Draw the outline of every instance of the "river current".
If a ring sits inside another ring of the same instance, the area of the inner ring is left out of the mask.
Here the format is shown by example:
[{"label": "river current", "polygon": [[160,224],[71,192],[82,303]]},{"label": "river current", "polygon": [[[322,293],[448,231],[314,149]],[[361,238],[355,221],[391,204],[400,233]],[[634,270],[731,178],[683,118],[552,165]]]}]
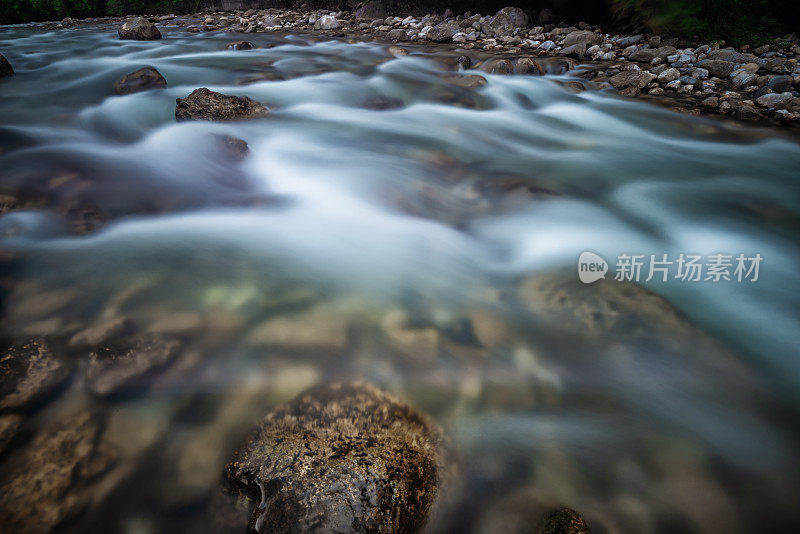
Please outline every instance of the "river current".
[{"label": "river current", "polygon": [[[444,427],[463,466],[451,514],[430,526],[435,531],[499,532],[531,502],[574,507],[596,532],[776,532],[789,529],[800,517],[800,435],[797,424],[800,405],[800,144],[780,132],[683,114],[602,91],[579,91],[558,68],[546,76],[483,75],[488,84],[470,89],[450,83],[458,52],[407,45],[410,55],[392,55],[386,45],[290,34],[190,34],[175,28],[155,42],[119,41],[111,25],[47,31],[25,27],[0,27],[0,51],[14,64],[15,76],[0,80],[0,190],[31,202],[0,217],[0,249],[15,260],[4,276],[3,335],[69,337],[87,326],[124,315],[145,330],[182,337],[186,353],[135,391],[113,397],[87,394],[78,369],[63,390],[32,416],[34,427],[80,405],[109,412],[104,438],[121,449],[118,473],[71,528],[83,531],[100,524],[124,532],[163,532],[198,524],[233,446],[270,408],[323,379],[366,379],[398,393]],[[253,98],[271,108],[267,118],[233,123],[175,122],[175,101],[199,87]],[[731,256],[730,279],[683,280],[676,277],[680,255]],[[116,97],[110,88],[117,78],[144,66],[155,66],[169,82],[166,89]],[[613,281],[622,255],[641,255],[645,263],[632,297]],[[578,257],[588,250],[609,262],[605,281],[578,283]],[[737,255],[761,258],[757,280],[736,278]],[[219,143],[222,135],[246,140],[250,153],[235,158]],[[79,233],[69,226],[69,214],[90,208],[94,220]],[[647,281],[650,254],[671,261],[666,282],[658,272]],[[257,44],[255,50],[226,50],[226,43],[245,39]],[[392,102],[377,110],[368,102]]]}]

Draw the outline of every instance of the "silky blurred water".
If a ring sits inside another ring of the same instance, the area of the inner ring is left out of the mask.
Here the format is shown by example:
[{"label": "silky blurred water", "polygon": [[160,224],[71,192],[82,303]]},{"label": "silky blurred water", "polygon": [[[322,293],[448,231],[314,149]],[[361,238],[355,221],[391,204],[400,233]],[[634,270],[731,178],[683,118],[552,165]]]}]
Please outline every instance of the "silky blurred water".
[{"label": "silky blurred water", "polygon": [[[99,207],[111,221],[86,235],[72,235],[52,208],[21,210],[0,217],[1,247],[20,257],[3,320],[15,332],[29,325],[21,305],[35,292],[66,288],[80,295],[58,326],[89,323],[106,314],[120,294],[145,280],[150,289],[124,310],[141,321],[188,312],[235,314],[238,326],[217,335],[207,352],[214,355],[200,382],[168,393],[168,400],[206,390],[225,397],[243,377],[264,372],[274,354],[243,351],[237,338],[274,311],[274,296],[305,289],[326,300],[345,299],[352,324],[399,306],[441,326],[469,310],[490,310],[514,330],[512,346],[485,347],[489,363],[465,363],[457,357],[402,374],[378,346],[359,346],[340,363],[310,364],[324,376],[359,376],[390,386],[431,413],[454,389],[466,395],[485,372],[510,401],[458,403],[436,414],[474,468],[463,502],[479,504],[440,530],[497,531],[491,512],[529,490],[540,500],[574,506],[596,520],[599,532],[756,531],[767,509],[774,532],[797,520],[798,456],[797,410],[800,403],[800,284],[797,279],[800,145],[780,133],[686,116],[602,92],[575,92],[561,83],[566,76],[485,76],[489,84],[476,90],[457,87],[442,77],[456,69],[452,52],[410,48],[410,56],[392,57],[385,45],[272,34],[189,34],[171,28],[156,42],[118,41],[112,27],[73,28],[50,32],[21,28],[0,28],[0,50],[12,63],[17,75],[0,81],[0,187],[10,191],[47,189],[54,205],[73,198]],[[662,346],[607,338],[596,353],[583,327],[520,311],[517,300],[498,299],[495,292],[515,292],[521,278],[565,270],[575,275],[578,255],[589,249],[614,264],[619,254],[762,254],[758,282],[644,282],[722,344],[664,351]],[[250,97],[271,107],[269,118],[237,123],[174,122],[175,101],[198,87]],[[149,64],[166,77],[168,88],[119,97],[110,88],[118,77]],[[242,162],[226,156],[213,133],[245,139],[251,151]],[[563,401],[526,403],[523,392],[552,383]],[[364,101],[377,96],[401,99],[402,107],[381,111],[364,108]],[[183,525],[171,510],[144,514],[155,525]],[[256,50],[228,51],[225,44],[242,38],[255,42]],[[165,399],[154,393],[142,401],[149,411]],[[450,376],[446,391],[438,391],[437,372]],[[175,422],[163,442],[180,443]],[[136,477],[125,487],[153,491]],[[255,423],[260,416],[234,424],[237,432]],[[678,524],[659,517],[686,514]],[[127,501],[134,517],[142,501]],[[672,474],[692,471],[673,485]],[[626,361],[617,350],[637,355]]]}]

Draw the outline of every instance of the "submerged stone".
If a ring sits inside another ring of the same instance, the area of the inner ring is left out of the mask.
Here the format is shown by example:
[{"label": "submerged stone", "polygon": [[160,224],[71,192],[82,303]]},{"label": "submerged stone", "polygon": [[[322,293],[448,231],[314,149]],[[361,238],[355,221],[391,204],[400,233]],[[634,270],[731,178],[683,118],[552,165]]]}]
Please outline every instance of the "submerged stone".
[{"label": "submerged stone", "polygon": [[5,349],[0,360],[0,410],[24,408],[40,400],[49,394],[66,380],[70,372],[70,366],[62,359],[54,354],[47,343],[39,339],[34,339],[26,342],[12,345]]},{"label": "submerged stone", "polygon": [[422,528],[434,503],[446,470],[442,432],[411,407],[373,386],[360,383],[339,383],[316,386],[269,414],[231,459],[226,468],[226,479],[236,490],[256,500],[250,523],[251,531],[276,533],[301,532],[414,532]]},{"label": "submerged stone", "polygon": [[120,345],[98,348],[90,354],[85,377],[87,389],[92,393],[99,396],[105,396],[127,390],[143,381],[150,373],[166,366],[173,360],[178,353],[181,344],[177,339],[163,338],[155,336],[142,336],[126,342]]},{"label": "submerged stone", "polygon": [[168,84],[159,71],[152,67],[145,67],[134,72],[128,74],[122,77],[114,83],[113,88],[114,92],[119,95],[125,95],[155,89],[165,88]]},{"label": "submerged stone", "polygon": [[0,493],[0,522],[4,531],[20,533],[32,533],[49,532],[68,519],[77,516],[92,500],[92,484],[114,464],[116,455],[98,442],[103,426],[103,419],[88,410],[57,419],[41,430],[12,460],[0,483],[3,489]]},{"label": "submerged stone", "polygon": [[226,48],[229,50],[250,50],[255,48],[255,44],[254,46],[253,43],[246,41],[235,41],[237,42],[232,42],[228,44]]}]

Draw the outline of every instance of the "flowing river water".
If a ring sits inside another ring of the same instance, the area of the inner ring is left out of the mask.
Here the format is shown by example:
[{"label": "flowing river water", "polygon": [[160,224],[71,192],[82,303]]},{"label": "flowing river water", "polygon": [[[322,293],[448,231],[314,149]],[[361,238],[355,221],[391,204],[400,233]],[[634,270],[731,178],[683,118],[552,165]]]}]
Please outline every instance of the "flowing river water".
[{"label": "flowing river water", "polygon": [[[232,448],[271,408],[316,382],[333,379],[366,379],[402,396],[446,429],[459,467],[459,482],[448,489],[452,510],[428,526],[436,532],[505,532],[527,521],[533,504],[570,506],[583,514],[594,532],[780,532],[797,525],[800,487],[800,284],[796,270],[800,260],[800,144],[780,133],[689,116],[597,91],[578,92],[556,65],[546,77],[485,75],[487,85],[471,89],[449,83],[457,53],[409,46],[410,55],[393,56],[387,45],[284,34],[191,34],[173,28],[156,42],[119,41],[111,25],[48,31],[19,27],[0,28],[0,50],[13,64],[17,75],[0,81],[0,189],[25,205],[0,217],[0,248],[4,254],[2,326],[5,337],[45,336],[64,340],[87,327],[125,317],[143,331],[181,339],[181,354],[123,393],[87,390],[86,357],[78,349],[69,355],[74,369],[61,391],[25,417],[30,434],[70,411],[88,406],[107,417],[101,439],[117,452],[115,467],[92,491],[88,510],[69,524],[77,531],[161,532],[199,529]],[[674,261],[680,254],[763,256],[757,280],[690,281],[641,277],[639,287],[612,281],[620,254],[667,255]],[[268,118],[234,123],[175,122],[175,101],[199,87],[250,97],[271,107]],[[110,87],[118,77],[149,64],[169,82],[164,89],[116,97]],[[610,262],[607,279],[587,286],[577,281],[578,255],[590,250]],[[247,156],[235,157],[219,142],[223,135],[246,140]],[[6,470],[26,446],[24,438],[1,459]],[[244,38],[259,48],[232,52],[225,44]],[[391,109],[371,109],[369,102],[392,102]]]}]

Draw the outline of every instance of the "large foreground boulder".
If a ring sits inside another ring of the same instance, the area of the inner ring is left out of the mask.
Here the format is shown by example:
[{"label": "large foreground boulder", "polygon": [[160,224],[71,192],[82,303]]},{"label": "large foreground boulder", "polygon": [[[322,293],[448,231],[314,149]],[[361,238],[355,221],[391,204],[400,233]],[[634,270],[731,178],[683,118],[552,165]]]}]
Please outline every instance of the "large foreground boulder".
[{"label": "large foreground boulder", "polygon": [[266,106],[247,97],[227,95],[212,91],[206,88],[198,88],[185,98],[176,99],[176,106],[175,115],[177,121],[198,120],[228,121],[243,120],[267,116],[269,112]]},{"label": "large foreground boulder", "polygon": [[13,75],[14,71],[9,61],[0,53],[0,78],[7,76]]},{"label": "large foreground boulder", "polygon": [[126,40],[154,40],[161,39],[162,35],[156,26],[143,17],[139,17],[136,19],[127,21],[118,29],[119,39]]},{"label": "large foreground boulder", "polygon": [[152,67],[145,67],[134,72],[127,74],[115,82],[113,86],[114,92],[119,95],[125,95],[155,89],[165,88],[168,84],[159,71]]},{"label": "large foreground boulder", "polygon": [[255,500],[250,526],[254,531],[275,533],[326,532],[375,532],[390,533],[419,531],[429,515],[445,472],[442,432],[411,407],[373,386],[359,383],[318,385],[270,413],[236,453],[226,467],[226,478],[238,493],[246,494]]}]

